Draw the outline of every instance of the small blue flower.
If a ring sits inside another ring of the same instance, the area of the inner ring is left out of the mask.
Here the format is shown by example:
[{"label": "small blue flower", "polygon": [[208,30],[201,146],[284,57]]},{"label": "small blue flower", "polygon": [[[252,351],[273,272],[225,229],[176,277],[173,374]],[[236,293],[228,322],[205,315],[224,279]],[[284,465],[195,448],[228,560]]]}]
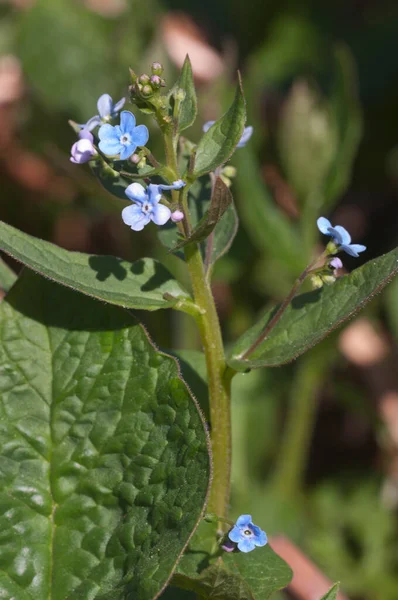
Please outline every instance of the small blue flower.
[{"label": "small blue flower", "polygon": [[89,119],[86,124],[79,124],[80,127],[91,131],[97,126],[104,122],[106,122],[113,118],[116,118],[119,112],[125,104],[126,98],[121,98],[115,105],[109,94],[102,94],[98,100],[97,104],[98,114]]},{"label": "small blue flower", "polygon": [[268,540],[266,533],[257,526],[253,524],[251,515],[241,515],[237,520],[235,525],[228,535],[229,539],[233,542],[237,543],[238,549],[242,552],[246,553],[252,551],[257,546],[261,547],[266,545]]},{"label": "small blue flower", "polygon": [[120,125],[114,126],[107,124],[102,125],[99,130],[98,135],[100,140],[99,145],[100,150],[106,155],[113,156],[120,154],[120,159],[125,160],[131,156],[135,151],[137,147],[145,146],[149,138],[149,133],[147,127],[143,125],[136,126],[136,120],[134,115],[129,111],[122,111],[121,116]]},{"label": "small blue flower", "polygon": [[[239,142],[238,143],[236,147],[241,148],[245,146],[250,139],[253,133],[253,126],[249,126],[245,128]],[[216,121],[209,121],[204,124],[202,128],[204,132],[207,132],[210,128],[215,122]]]},{"label": "small blue flower", "polygon": [[178,180],[171,185],[159,185],[151,184],[145,189],[140,183],[134,183],[128,186],[125,191],[127,197],[135,203],[123,209],[122,216],[124,223],[130,226],[133,231],[140,231],[151,221],[160,226],[165,224],[171,218],[171,212],[169,208],[159,203],[162,195],[160,191],[167,190],[178,190],[185,186],[185,182]]},{"label": "small blue flower", "polygon": [[329,263],[329,267],[335,270],[344,268],[343,267],[343,264],[339,257],[334,257]]},{"label": "small blue flower", "polygon": [[329,220],[321,216],[317,221],[318,228],[323,234],[331,236],[334,242],[338,245],[340,249],[344,251],[351,256],[358,257],[360,252],[366,251],[366,246],[358,244],[351,244],[351,237],[347,230],[343,227],[338,225],[333,227]]}]

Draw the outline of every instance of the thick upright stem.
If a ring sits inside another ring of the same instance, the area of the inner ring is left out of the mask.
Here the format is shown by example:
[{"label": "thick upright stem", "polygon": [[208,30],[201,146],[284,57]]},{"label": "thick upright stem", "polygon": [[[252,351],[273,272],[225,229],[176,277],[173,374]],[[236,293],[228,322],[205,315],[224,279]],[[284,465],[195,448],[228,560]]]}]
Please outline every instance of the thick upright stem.
[{"label": "thick upright stem", "polygon": [[[213,467],[213,475],[208,510],[223,519],[227,516],[229,501],[231,469],[231,432],[230,393],[231,381],[234,371],[227,368],[220,325],[213,296],[209,284],[206,279],[204,265],[198,244],[191,243],[184,248],[186,262],[191,280],[195,303],[200,310],[195,317],[199,330],[206,360],[208,379]],[[167,166],[174,175],[176,180],[179,176],[177,160],[172,132],[164,131],[164,138]],[[179,201],[183,210],[185,217],[182,223],[185,236],[189,236],[191,229],[188,206],[188,183],[179,194]],[[178,192],[174,192],[176,200]]]},{"label": "thick upright stem", "polygon": [[213,479],[208,509],[224,519],[227,515],[230,489],[231,458],[230,376],[228,378],[220,326],[213,297],[209,286],[205,278],[204,266],[198,245],[193,244],[186,247],[185,254],[187,264],[191,278],[194,294],[195,302],[204,312],[197,319],[207,364],[210,410],[211,432],[213,460]]}]

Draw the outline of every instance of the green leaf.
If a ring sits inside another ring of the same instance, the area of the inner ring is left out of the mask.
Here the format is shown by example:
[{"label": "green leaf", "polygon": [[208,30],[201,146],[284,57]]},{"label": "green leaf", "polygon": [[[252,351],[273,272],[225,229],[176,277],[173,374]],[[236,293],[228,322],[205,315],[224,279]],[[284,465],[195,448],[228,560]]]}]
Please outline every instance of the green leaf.
[{"label": "green leaf", "polygon": [[195,591],[206,598],[217,598],[217,600],[267,600],[273,593],[289,584],[292,577],[292,572],[289,566],[275,553],[269,545],[247,554],[239,552],[227,553],[221,550],[216,540],[216,524],[202,522],[193,537],[171,581],[171,585]]},{"label": "green leaf", "polygon": [[185,94],[185,99],[181,102],[178,123],[178,131],[180,132],[191,126],[195,121],[197,114],[197,99],[193,76],[191,63],[188,55],[187,55],[184,62],[180,75],[173,89],[174,90],[179,88],[184,90]]},{"label": "green leaf", "polygon": [[208,265],[212,265],[221,257],[228,252],[236,235],[239,224],[238,216],[233,202],[231,202],[220,220],[215,227],[213,236],[207,240],[207,246],[206,251],[209,257]]},{"label": "green leaf", "polygon": [[110,303],[130,308],[153,310],[170,307],[173,303],[164,299],[163,294],[167,293],[180,298],[188,298],[188,294],[159,262],[146,258],[131,263],[112,256],[100,256],[68,251],[57,246],[24,233],[7,224],[0,222],[0,249],[34,270],[51,279],[88,295]]},{"label": "green leaf", "polygon": [[301,241],[293,225],[276,205],[266,185],[260,176],[261,169],[253,150],[248,146],[241,152],[237,153],[234,159],[237,165],[237,172],[236,183],[238,190],[238,210],[240,218],[248,235],[258,249],[280,259],[282,268],[296,275],[305,268],[306,264],[297,249],[301,247]]},{"label": "green leaf", "polygon": [[321,599],[322,600],[337,600],[337,595],[339,591],[339,583],[335,583],[332,587]]},{"label": "green leaf", "polygon": [[228,363],[237,370],[244,371],[250,368],[281,365],[293,360],[320,341],[343,322],[355,314],[398,273],[398,248],[386,254],[370,261],[350,274],[339,278],[334,284],[315,291],[296,296],[269,335],[247,359],[241,358],[251,346],[256,341],[274,313],[275,309],[268,312],[235,343]]},{"label": "green leaf", "polygon": [[196,178],[216,169],[219,166],[228,160],[234,151],[243,133],[246,119],[246,112],[245,103],[241,81],[239,79],[234,100],[227,113],[216,122],[202,137],[197,147],[193,175]]},{"label": "green leaf", "polygon": [[327,104],[317,91],[308,85],[305,81],[300,80],[295,83],[283,108],[283,114],[278,132],[278,144],[282,165],[288,182],[302,206],[310,202],[316,211],[325,202],[320,188],[324,183],[328,172],[338,150],[336,140],[336,132],[332,123]]},{"label": "green leaf", "polygon": [[335,79],[330,102],[330,112],[337,139],[337,148],[324,186],[325,206],[330,208],[341,195],[349,184],[354,161],[362,134],[363,127],[361,110],[357,85],[357,73],[353,57],[348,47],[340,44],[335,50]]},{"label": "green leaf", "polygon": [[0,507],[0,597],[23,600],[152,600],[158,597],[168,580],[201,515],[207,495],[210,468],[207,436],[201,415],[179,373],[175,359],[157,351],[143,329],[127,311],[91,299],[26,270],[0,305],[0,390],[2,401],[0,408]]},{"label": "green leaf", "polygon": [[194,229],[189,237],[176,244],[170,251],[178,250],[186,245],[194,242],[198,243],[206,239],[212,232],[224,214],[228,207],[232,202],[232,195],[229,189],[220,177],[216,176],[212,190],[210,204],[205,214]]},{"label": "green leaf", "polygon": [[8,292],[17,280],[17,276],[12,269],[8,266],[4,260],[0,258],[0,289],[4,291],[4,292]]}]

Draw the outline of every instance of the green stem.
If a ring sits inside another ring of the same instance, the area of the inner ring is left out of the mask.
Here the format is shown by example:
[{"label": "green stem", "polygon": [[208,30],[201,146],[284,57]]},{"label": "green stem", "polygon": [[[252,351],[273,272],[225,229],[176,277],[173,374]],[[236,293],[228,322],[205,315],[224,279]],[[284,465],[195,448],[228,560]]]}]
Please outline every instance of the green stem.
[{"label": "green stem", "polygon": [[[208,506],[208,510],[223,519],[227,516],[229,502],[231,470],[231,429],[230,398],[231,380],[234,373],[231,369],[227,370],[220,325],[214,300],[209,283],[206,279],[204,266],[199,246],[193,243],[187,245],[184,249],[186,262],[192,285],[194,296],[194,301],[199,310],[195,316],[201,338],[207,366],[210,412],[212,449],[213,476]],[[179,178],[178,166],[172,130],[163,130],[167,167],[175,174],[175,179]],[[174,192],[173,200],[178,198],[185,215],[183,223],[185,237],[189,236],[191,229],[188,206],[188,192],[190,185],[189,183],[179,192]]]},{"label": "green stem", "polygon": [[213,477],[208,508],[209,512],[213,512],[224,519],[228,511],[230,488],[231,466],[231,427],[230,402],[231,376],[224,377],[228,373],[225,358],[220,326],[213,296],[206,280],[203,262],[199,248],[196,244],[190,244],[185,249],[185,256],[192,283],[195,302],[204,312],[196,318],[200,333],[206,360],[208,377],[213,465]]}]

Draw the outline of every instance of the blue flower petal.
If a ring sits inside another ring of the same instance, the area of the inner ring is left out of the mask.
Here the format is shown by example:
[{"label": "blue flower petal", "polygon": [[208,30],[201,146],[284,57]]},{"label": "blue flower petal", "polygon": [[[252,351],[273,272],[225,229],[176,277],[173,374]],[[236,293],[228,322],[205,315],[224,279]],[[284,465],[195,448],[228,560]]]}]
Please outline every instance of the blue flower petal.
[{"label": "blue flower petal", "polygon": [[112,116],[116,116],[117,114],[121,109],[124,105],[126,101],[126,99],[127,98],[123,97],[115,104],[114,105],[112,111]]},{"label": "blue flower petal", "polygon": [[241,528],[247,527],[252,524],[252,516],[250,515],[245,514],[240,516],[239,516],[236,522],[236,525]]},{"label": "blue flower petal", "polygon": [[161,204],[156,204],[152,210],[151,219],[156,225],[161,226],[165,224],[170,218],[171,214],[171,212],[169,208]]},{"label": "blue flower petal", "polygon": [[321,218],[318,218],[317,223],[318,228],[321,232],[322,233],[326,235],[330,235],[329,230],[332,226],[329,220],[323,217],[319,217]]},{"label": "blue flower petal", "polygon": [[238,548],[241,552],[246,553],[247,553],[255,549],[255,543],[253,538],[243,538],[245,539],[241,539],[238,543]]},{"label": "blue flower petal", "polygon": [[105,124],[100,127],[98,134],[100,140],[105,139],[115,139],[119,142],[119,136],[117,136],[116,132],[116,128],[109,124]]},{"label": "blue flower petal", "polygon": [[338,225],[333,228],[336,233],[337,231],[340,239],[340,244],[344,244],[347,245],[351,243],[351,237],[349,233],[344,227]]},{"label": "blue flower petal", "polygon": [[187,184],[182,180],[180,179],[175,181],[170,185],[165,185],[161,184],[157,186],[159,189],[164,190],[178,190],[185,186]]},{"label": "blue flower petal", "polygon": [[131,136],[132,140],[136,145],[140,147],[145,146],[145,145],[148,141],[149,137],[149,133],[147,127],[144,125],[140,125],[136,127],[135,126],[134,131],[133,131]]},{"label": "blue flower petal", "polygon": [[110,116],[112,111],[113,103],[111,96],[108,94],[104,94],[99,97],[97,104],[97,107],[99,114],[101,118],[105,118]]},{"label": "blue flower petal", "polygon": [[138,205],[133,204],[123,209],[122,214],[122,219],[124,223],[130,226],[132,230],[137,231],[141,231],[150,221],[150,215],[143,213],[141,207]]},{"label": "blue flower petal", "polygon": [[250,139],[253,133],[253,126],[249,126],[245,128],[243,133],[238,144],[237,143],[237,148],[241,148],[245,146]]},{"label": "blue flower petal", "polygon": [[123,146],[123,148],[120,153],[120,158],[121,160],[125,160],[131,156],[135,151],[137,147],[135,144],[131,144],[127,146]]},{"label": "blue flower petal", "polygon": [[135,182],[126,187],[125,193],[130,200],[136,202],[143,203],[149,199],[144,187],[140,184]]},{"label": "blue flower petal", "polygon": [[90,131],[92,131],[96,126],[100,125],[101,121],[100,117],[97,115],[94,116],[88,120],[86,124],[79,124],[79,128],[80,127],[83,129],[87,129]]},{"label": "blue flower petal", "polygon": [[228,536],[230,540],[236,543],[240,541],[242,537],[242,535],[240,529],[235,525],[232,530],[228,533]]},{"label": "blue flower petal", "polygon": [[131,136],[132,134],[136,124],[136,120],[134,114],[129,111],[122,111],[120,115],[121,120],[120,121],[120,128],[122,133],[130,133]]},{"label": "blue flower petal", "polygon": [[260,530],[260,532],[258,536],[257,534],[253,540],[255,545],[259,547],[262,547],[266,545],[268,541],[268,539],[266,534],[264,531]]},{"label": "blue flower petal", "polygon": [[101,140],[98,145],[101,151],[105,154],[110,156],[114,156],[120,153],[120,151],[124,148],[117,139],[111,138],[106,138],[102,140]]},{"label": "blue flower petal", "polygon": [[342,244],[340,248],[348,254],[354,257],[358,257],[360,252],[362,252],[366,250],[366,246],[361,245],[357,244],[345,245],[347,244]]},{"label": "blue flower petal", "polygon": [[156,204],[160,201],[161,197],[161,187],[160,185],[150,184],[147,189],[148,199],[151,205],[155,205]]}]

